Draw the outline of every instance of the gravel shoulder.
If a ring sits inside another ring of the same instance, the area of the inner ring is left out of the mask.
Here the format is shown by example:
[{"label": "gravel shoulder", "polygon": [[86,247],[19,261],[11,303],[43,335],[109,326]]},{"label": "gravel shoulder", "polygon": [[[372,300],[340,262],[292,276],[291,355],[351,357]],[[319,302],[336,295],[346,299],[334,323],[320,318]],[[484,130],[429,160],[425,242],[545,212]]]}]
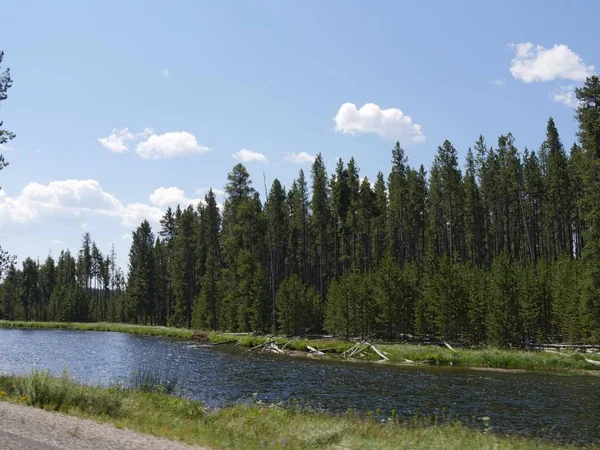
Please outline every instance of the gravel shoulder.
[{"label": "gravel shoulder", "polygon": [[101,424],[93,421],[65,415],[60,413],[46,411],[36,408],[13,404],[5,402],[0,402],[0,447],[4,450],[86,450],[90,449],[115,450],[209,450],[205,448],[190,446],[177,442],[116,428],[109,424]]}]

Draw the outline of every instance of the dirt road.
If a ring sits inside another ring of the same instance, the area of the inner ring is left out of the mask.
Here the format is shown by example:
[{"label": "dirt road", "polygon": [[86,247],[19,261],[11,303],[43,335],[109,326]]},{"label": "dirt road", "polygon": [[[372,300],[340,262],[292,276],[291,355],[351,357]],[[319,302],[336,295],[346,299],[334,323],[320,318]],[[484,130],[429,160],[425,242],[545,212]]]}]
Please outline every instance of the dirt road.
[{"label": "dirt road", "polygon": [[177,450],[203,450],[199,447],[192,447],[181,443],[116,428],[112,425],[104,424],[30,407],[0,402],[0,449],[5,450]]}]

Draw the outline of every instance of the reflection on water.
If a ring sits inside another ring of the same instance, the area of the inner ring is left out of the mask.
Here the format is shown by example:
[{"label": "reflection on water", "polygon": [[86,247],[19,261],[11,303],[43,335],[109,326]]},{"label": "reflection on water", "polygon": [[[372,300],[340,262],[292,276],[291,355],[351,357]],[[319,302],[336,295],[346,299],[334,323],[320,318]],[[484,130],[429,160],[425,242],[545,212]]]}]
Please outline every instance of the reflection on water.
[{"label": "reflection on water", "polygon": [[385,414],[395,410],[397,415],[411,417],[417,414],[442,414],[476,424],[484,417],[489,417],[491,426],[500,432],[527,434],[574,442],[600,442],[600,377],[590,376],[522,373],[514,374],[483,372],[452,368],[393,367],[370,364],[353,364],[256,353],[233,347],[200,347],[187,342],[109,332],[86,332],[63,330],[32,330],[0,329],[0,372],[26,374],[34,367],[60,374],[65,364],[73,377],[83,382],[107,384],[129,377],[132,371],[144,366],[176,374],[182,395],[200,400],[210,407],[257,398],[266,402],[297,400],[329,411],[344,412],[350,409],[362,412],[380,410]]}]

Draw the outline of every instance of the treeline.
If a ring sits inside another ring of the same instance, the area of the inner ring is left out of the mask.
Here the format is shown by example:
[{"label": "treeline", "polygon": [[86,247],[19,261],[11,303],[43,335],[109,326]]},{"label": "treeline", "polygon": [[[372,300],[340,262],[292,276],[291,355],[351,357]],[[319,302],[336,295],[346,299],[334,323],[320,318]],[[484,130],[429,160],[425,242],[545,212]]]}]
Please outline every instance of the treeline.
[{"label": "treeline", "polygon": [[21,270],[11,267],[0,292],[2,318],[32,320],[104,320],[234,331],[278,332],[293,335],[324,330],[343,337],[376,335],[393,338],[432,336],[478,344],[487,343],[504,346],[547,341],[600,342],[600,79],[594,75],[577,92],[578,141],[566,152],[552,118],[547,123],[546,138],[538,150],[518,149],[512,134],[500,136],[495,146],[488,145],[481,136],[467,152],[464,167],[459,164],[456,148],[447,140],[438,148],[431,169],[411,167],[399,142],[392,150],[390,174],[379,173],[373,183],[362,175],[354,158],[345,163],[340,159],[330,176],[319,153],[308,177],[302,170],[287,189],[275,178],[263,203],[244,165],[237,164],[228,175],[224,206],[219,207],[212,189],[198,206],[167,210],[156,233],[145,220],[133,234],[126,283],[112,256],[104,259],[87,234],[77,258],[63,251],[55,267],[51,257],[41,265],[27,258]]}]

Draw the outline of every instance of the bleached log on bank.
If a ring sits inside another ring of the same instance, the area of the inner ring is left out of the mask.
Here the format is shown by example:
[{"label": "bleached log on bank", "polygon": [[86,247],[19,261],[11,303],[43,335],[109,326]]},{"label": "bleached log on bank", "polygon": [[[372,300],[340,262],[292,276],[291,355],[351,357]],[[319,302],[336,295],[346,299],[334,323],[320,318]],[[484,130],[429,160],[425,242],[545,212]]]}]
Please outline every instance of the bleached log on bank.
[{"label": "bleached log on bank", "polygon": [[457,351],[453,348],[445,341],[443,342],[446,347],[452,351],[452,352],[457,353]]},{"label": "bleached log on bank", "polygon": [[370,347],[372,350],[382,358],[382,360],[389,360],[389,358],[388,358],[373,345],[371,343]]},{"label": "bleached log on bank", "polygon": [[312,347],[308,345],[307,344],[307,348],[310,352],[320,356],[323,355],[325,355],[325,353]]},{"label": "bleached log on bank", "polygon": [[248,351],[252,351],[259,348],[264,348],[264,347],[269,345],[275,342],[275,340],[272,340],[268,341],[253,347],[248,350]]},{"label": "bleached log on bank", "polygon": [[586,358],[584,359],[586,363],[597,366],[600,366],[600,361],[591,360]]},{"label": "bleached log on bank", "polygon": [[284,354],[285,352],[281,349],[279,348],[275,342],[271,342],[271,343],[263,348],[263,350],[271,351],[271,352],[280,354]]}]

